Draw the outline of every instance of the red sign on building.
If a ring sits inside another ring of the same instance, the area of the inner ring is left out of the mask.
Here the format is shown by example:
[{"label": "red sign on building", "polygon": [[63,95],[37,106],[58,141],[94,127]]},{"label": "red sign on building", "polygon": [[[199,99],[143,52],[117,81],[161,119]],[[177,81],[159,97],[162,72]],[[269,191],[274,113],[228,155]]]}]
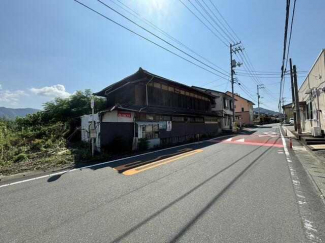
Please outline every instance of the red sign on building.
[{"label": "red sign on building", "polygon": [[118,117],[131,118],[131,113],[129,112],[120,112],[119,110],[118,115]]}]

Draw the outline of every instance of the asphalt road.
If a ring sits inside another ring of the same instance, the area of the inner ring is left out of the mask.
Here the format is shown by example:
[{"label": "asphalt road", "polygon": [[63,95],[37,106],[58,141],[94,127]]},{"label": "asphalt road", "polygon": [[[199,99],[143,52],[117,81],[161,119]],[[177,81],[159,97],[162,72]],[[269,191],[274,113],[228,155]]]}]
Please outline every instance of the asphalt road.
[{"label": "asphalt road", "polygon": [[[71,171],[60,175],[39,178],[10,185],[0,184],[0,242],[310,242],[320,242],[321,232],[319,218],[324,212],[316,198],[316,193],[308,177],[300,177],[300,181],[295,180],[290,173],[288,163],[298,163],[293,156],[290,160],[283,147],[278,124],[251,130],[251,134],[226,137],[161,151],[98,166]],[[308,210],[304,212],[300,205],[299,196],[317,200],[310,203],[307,199]],[[302,187],[300,193],[308,191],[308,195],[300,194],[295,186],[298,182]]]}]

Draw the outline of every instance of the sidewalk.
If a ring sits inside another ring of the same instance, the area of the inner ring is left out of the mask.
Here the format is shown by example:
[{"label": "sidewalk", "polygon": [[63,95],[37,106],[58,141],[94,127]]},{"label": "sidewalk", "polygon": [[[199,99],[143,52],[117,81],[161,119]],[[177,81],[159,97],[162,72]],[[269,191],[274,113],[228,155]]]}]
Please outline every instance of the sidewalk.
[{"label": "sidewalk", "polygon": [[296,139],[295,135],[290,131],[292,127],[287,127],[283,126],[284,131],[286,131],[288,138],[292,138],[293,144],[292,148],[294,152],[298,159],[301,163],[315,185],[319,192],[319,195],[322,199],[325,204],[325,150],[319,151],[312,151],[304,146],[300,141]]}]

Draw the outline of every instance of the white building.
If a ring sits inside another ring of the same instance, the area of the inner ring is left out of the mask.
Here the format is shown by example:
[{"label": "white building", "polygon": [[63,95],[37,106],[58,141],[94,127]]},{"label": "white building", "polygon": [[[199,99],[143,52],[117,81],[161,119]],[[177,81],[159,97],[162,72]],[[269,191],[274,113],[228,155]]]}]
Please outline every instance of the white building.
[{"label": "white building", "polygon": [[319,127],[324,133],[325,123],[325,49],[323,49],[319,55],[304,81],[300,87],[299,92],[300,113],[301,119],[301,126],[303,132],[310,132],[314,129]]}]

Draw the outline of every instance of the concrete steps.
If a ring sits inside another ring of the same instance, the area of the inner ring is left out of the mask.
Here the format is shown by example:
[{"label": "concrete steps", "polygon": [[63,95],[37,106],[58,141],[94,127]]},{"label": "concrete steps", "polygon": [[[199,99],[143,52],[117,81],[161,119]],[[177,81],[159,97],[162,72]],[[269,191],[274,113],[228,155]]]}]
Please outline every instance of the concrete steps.
[{"label": "concrete steps", "polygon": [[302,142],[306,144],[308,148],[314,151],[317,150],[325,150],[325,138],[319,137],[301,137]]}]

